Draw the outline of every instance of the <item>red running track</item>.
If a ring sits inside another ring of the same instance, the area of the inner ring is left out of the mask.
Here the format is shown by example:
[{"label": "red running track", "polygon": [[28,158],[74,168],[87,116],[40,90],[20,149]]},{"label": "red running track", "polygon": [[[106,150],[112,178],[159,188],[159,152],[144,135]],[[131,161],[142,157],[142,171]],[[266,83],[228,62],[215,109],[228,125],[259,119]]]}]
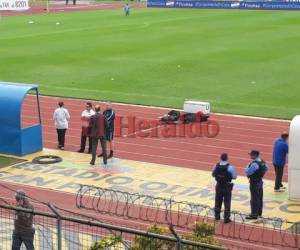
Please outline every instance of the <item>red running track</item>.
[{"label": "red running track", "polygon": [[[213,164],[217,162],[221,153],[225,152],[229,153],[230,161],[237,171],[239,175],[243,175],[245,166],[250,162],[248,152],[252,149],[258,149],[261,153],[262,158],[269,163],[270,169],[265,178],[274,179],[274,171],[271,163],[272,151],[274,140],[278,138],[283,131],[287,131],[289,127],[289,121],[272,120],[246,117],[241,117],[217,114],[213,114],[210,119],[215,121],[219,124],[220,130],[219,134],[214,138],[201,137],[193,138],[183,137],[170,138],[158,137],[160,138],[122,137],[116,137],[114,141],[115,145],[115,156],[119,158],[190,168],[205,170],[210,171]],[[60,100],[64,101],[66,107],[69,111],[71,116],[70,127],[66,136],[66,150],[74,151],[79,150],[81,127],[80,115],[85,106],[86,100],[79,100],[62,98],[44,97],[40,98],[43,129],[44,148],[56,148],[57,144],[56,133],[52,117],[54,109],[57,107],[57,102]],[[117,116],[134,116],[138,119],[157,120],[159,116],[167,113],[167,109],[140,106],[119,104],[112,104]],[[36,121],[36,104],[34,98],[28,96],[25,101],[23,106],[22,117],[23,125],[26,126]],[[287,169],[284,175],[284,180],[287,181]],[[103,103],[99,103],[103,108]]]},{"label": "red running track", "polygon": [[[256,148],[262,152],[262,156],[270,163],[271,157],[272,145],[275,139],[279,136],[281,132],[288,129],[289,122],[221,115],[213,114],[211,119],[217,121],[220,125],[220,132],[218,136],[214,138],[206,138],[202,137],[198,138],[125,138],[115,138],[115,149],[116,157],[126,159],[165,164],[175,166],[205,170],[210,170],[212,165],[218,161],[219,155],[223,152],[228,152],[230,156],[230,160],[241,176],[245,166],[248,162],[248,153],[250,149]],[[40,99],[43,128],[44,146],[48,148],[56,148],[57,143],[56,134],[52,118],[53,112],[57,106],[57,102],[61,100],[65,102],[65,107],[69,110],[71,117],[70,128],[67,133],[66,142],[66,150],[75,151],[79,149],[81,126],[80,115],[85,106],[86,100],[77,100],[64,98],[42,97]],[[46,201],[68,210],[83,213],[75,207],[75,195],[67,193],[59,192],[16,184],[5,183],[14,190],[21,188],[27,192],[30,196],[40,201]],[[118,104],[113,104],[113,108],[118,116],[135,116],[139,119],[157,120],[159,116],[165,114],[168,110],[161,108],[156,108]],[[229,237],[225,235],[218,239],[231,249],[254,249],[258,250],[273,249],[296,249],[287,247],[273,247],[268,244],[265,247],[259,239],[256,245],[249,242]],[[23,126],[28,126],[37,122],[37,110],[36,99],[31,96],[27,96],[24,103],[22,113],[22,120]],[[145,228],[145,223],[136,222],[110,216],[100,215],[92,212],[87,214],[85,210],[85,214],[99,219],[102,221],[137,228]],[[5,189],[1,189],[0,193],[0,197],[5,197],[5,200],[14,196],[13,192],[9,192]],[[260,230],[253,230],[250,237],[255,237],[260,235]],[[274,174],[272,167],[266,177],[272,179]],[[274,235],[270,238],[277,237],[278,232],[274,232]],[[230,225],[227,229],[231,232]],[[100,103],[102,107],[104,103]]]}]

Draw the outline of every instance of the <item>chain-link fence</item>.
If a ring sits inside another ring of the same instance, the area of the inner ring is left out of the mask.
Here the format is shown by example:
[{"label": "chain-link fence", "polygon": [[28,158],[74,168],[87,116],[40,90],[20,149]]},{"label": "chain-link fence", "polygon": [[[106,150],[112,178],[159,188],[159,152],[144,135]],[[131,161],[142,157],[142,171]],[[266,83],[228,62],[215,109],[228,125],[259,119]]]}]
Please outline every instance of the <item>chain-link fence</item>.
[{"label": "chain-link fence", "polygon": [[35,229],[34,244],[36,250],[57,250],[65,249],[68,250],[76,250],[89,249],[96,241],[104,247],[96,249],[112,249],[116,250],[143,249],[141,248],[134,248],[133,242],[138,238],[145,244],[147,250],[170,249],[224,249],[224,248],[186,240],[183,239],[171,228],[172,235],[164,235],[113,225],[91,220],[77,216],[67,216],[50,204],[48,205],[49,211],[34,211],[5,204],[0,204],[0,249],[6,250],[12,248],[12,236],[14,229],[14,221],[16,212],[20,212],[29,213],[34,215],[34,227]]}]

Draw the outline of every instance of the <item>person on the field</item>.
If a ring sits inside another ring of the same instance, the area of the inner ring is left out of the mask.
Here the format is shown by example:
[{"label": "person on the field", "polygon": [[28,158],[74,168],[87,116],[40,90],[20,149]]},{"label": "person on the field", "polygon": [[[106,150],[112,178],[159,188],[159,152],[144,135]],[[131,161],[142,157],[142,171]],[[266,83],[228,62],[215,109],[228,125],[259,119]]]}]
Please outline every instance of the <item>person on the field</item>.
[{"label": "person on the field", "polygon": [[272,162],[275,170],[275,176],[276,174],[274,190],[276,192],[284,192],[285,188],[282,183],[282,179],[284,170],[284,167],[286,163],[286,157],[288,153],[288,143],[287,145],[288,137],[288,133],[282,133],[280,138],[275,141],[274,145]]},{"label": "person on the field", "polygon": [[220,158],[220,162],[215,165],[213,169],[212,176],[215,177],[216,182],[215,193],[215,220],[220,220],[220,217],[221,209],[223,201],[224,201],[224,223],[228,223],[232,221],[230,220],[231,202],[232,192],[233,186],[232,179],[236,179],[237,178],[237,174],[234,169],[233,166],[228,163],[228,156],[226,153],[222,153]]},{"label": "person on the field", "polygon": [[246,175],[249,179],[250,185],[250,189],[251,197],[250,202],[251,208],[251,212],[247,217],[246,215],[246,219],[257,219],[257,218],[262,216],[263,206],[263,177],[268,170],[269,168],[265,162],[259,157],[260,152],[256,150],[252,150],[249,154],[251,159],[252,159],[251,163],[246,167],[245,171]]},{"label": "person on the field", "polygon": [[68,128],[68,123],[70,119],[70,116],[68,111],[65,107],[64,109],[64,104],[63,102],[59,102],[58,105],[59,107],[55,110],[53,115],[53,119],[55,123],[55,127],[57,131],[58,141],[58,148],[64,150],[65,144],[65,135]]},{"label": "person on the field", "polygon": [[130,8],[128,3],[127,2],[124,8],[125,16],[129,16],[130,14]]},{"label": "person on the field", "polygon": [[[114,150],[113,145],[114,131],[114,127],[115,113],[113,110],[110,102],[107,102],[106,104],[106,108],[103,113],[103,114],[106,118],[107,123],[106,134],[106,141],[109,142],[110,148],[110,152],[108,156],[108,158],[112,158],[113,156],[113,152]],[[101,157],[103,156],[103,153],[102,153],[98,156]]]},{"label": "person on the field", "polygon": [[107,123],[106,119],[104,115],[100,113],[100,105],[96,105],[95,108],[95,115],[91,116],[89,124],[91,129],[90,136],[91,134],[92,140],[92,158],[90,163],[91,165],[95,165],[96,156],[98,143],[100,139],[100,141],[103,155],[103,159],[104,167],[108,166],[107,165],[107,161],[106,144],[106,137],[105,133],[106,131]]},{"label": "person on the field", "polygon": [[87,102],[86,104],[86,108],[81,114],[82,125],[81,138],[81,142],[80,149],[77,151],[81,153],[85,151],[87,136],[88,138],[89,145],[88,152],[89,153],[93,152],[92,151],[92,139],[90,135],[89,137],[89,121],[91,116],[95,114],[94,110],[92,108],[92,104],[91,102]]},{"label": "person on the field", "polygon": [[[23,242],[27,250],[34,250],[34,245],[33,245],[35,230],[33,226],[33,214],[31,213],[20,211],[16,211],[15,215],[14,226],[13,234],[12,239],[12,250],[20,250],[22,244]],[[15,198],[16,198],[17,207],[33,210],[33,206],[30,203],[26,197],[26,195],[23,191],[20,190],[16,192],[16,194]]]},{"label": "person on the field", "polygon": [[[73,5],[76,5],[76,0],[73,0]],[[68,5],[69,0],[66,0],[66,5]]]}]

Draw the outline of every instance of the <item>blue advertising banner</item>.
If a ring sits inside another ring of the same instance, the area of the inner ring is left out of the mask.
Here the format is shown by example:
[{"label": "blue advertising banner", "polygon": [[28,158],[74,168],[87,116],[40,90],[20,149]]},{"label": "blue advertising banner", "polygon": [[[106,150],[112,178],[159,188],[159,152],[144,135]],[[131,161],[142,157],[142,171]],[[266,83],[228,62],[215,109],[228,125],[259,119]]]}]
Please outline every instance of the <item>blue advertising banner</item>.
[{"label": "blue advertising banner", "polygon": [[257,9],[274,10],[300,10],[300,2],[269,1],[238,1],[225,1],[203,0],[204,1],[198,0],[148,0],[147,5],[149,7],[173,8],[201,8],[224,9],[254,9],[259,10]]}]

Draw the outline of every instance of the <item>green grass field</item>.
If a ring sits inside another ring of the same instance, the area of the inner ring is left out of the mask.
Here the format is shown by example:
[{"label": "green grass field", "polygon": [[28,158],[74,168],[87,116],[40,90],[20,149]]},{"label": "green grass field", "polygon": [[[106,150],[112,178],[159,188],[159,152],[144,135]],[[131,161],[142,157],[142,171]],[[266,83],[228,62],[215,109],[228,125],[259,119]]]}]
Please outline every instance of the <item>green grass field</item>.
[{"label": "green grass field", "polygon": [[0,80],[16,82],[39,83],[42,94],[86,98],[151,105],[173,107],[181,107],[185,98],[211,101],[213,111],[283,118],[290,118],[300,112],[300,86],[299,82],[300,54],[299,12],[273,11],[192,10],[186,9],[133,9],[130,17],[126,18],[121,10],[68,13],[29,16],[3,17],[0,23]]},{"label": "green grass field", "polygon": [[0,168],[3,167],[11,165],[22,161],[22,160],[17,159],[8,157],[0,156]]}]

